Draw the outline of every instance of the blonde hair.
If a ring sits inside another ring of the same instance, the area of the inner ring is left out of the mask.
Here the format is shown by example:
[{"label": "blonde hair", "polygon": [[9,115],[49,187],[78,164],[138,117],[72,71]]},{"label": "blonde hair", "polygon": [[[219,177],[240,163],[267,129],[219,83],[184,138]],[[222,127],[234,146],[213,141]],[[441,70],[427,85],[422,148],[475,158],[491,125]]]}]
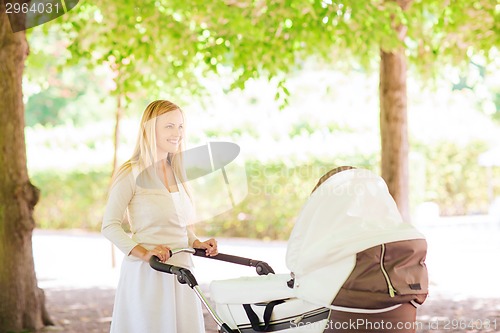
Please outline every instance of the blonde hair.
[{"label": "blonde hair", "polygon": [[[118,179],[132,170],[132,167],[136,167],[139,173],[154,165],[158,160],[156,144],[156,125],[157,117],[169,112],[179,110],[184,120],[184,112],[179,106],[167,100],[157,100],[150,103],[145,109],[141,119],[139,131],[135,147],[131,158],[121,165],[114,173],[112,179],[112,186],[116,183]],[[174,173],[181,182],[191,198],[189,189],[186,185],[186,175],[183,165],[182,152],[185,148],[185,139],[184,134],[176,153],[168,153],[167,159],[171,164]]]}]

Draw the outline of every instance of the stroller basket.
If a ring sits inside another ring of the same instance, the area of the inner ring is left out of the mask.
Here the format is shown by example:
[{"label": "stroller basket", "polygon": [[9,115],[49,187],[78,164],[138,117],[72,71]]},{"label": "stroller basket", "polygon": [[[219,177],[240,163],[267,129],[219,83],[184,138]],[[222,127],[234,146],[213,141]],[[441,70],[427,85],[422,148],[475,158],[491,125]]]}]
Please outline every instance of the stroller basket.
[{"label": "stroller basket", "polygon": [[[171,251],[171,255],[181,252],[187,252],[200,257],[223,261],[256,268],[256,272],[259,276],[212,282],[211,289],[218,310],[214,310],[200,288],[196,279],[189,269],[163,263],[155,256],[151,257],[150,264],[153,269],[162,272],[176,275],[179,283],[188,285],[195,293],[219,327],[219,332],[226,333],[279,332],[306,332],[310,333],[323,332],[329,313],[329,309],[310,304],[293,297],[293,290],[288,287],[287,283],[291,276],[284,274],[276,275],[271,267],[266,262],[257,260],[220,253],[212,257],[206,256],[203,249],[184,248]],[[245,305],[241,302],[243,298]]]}]

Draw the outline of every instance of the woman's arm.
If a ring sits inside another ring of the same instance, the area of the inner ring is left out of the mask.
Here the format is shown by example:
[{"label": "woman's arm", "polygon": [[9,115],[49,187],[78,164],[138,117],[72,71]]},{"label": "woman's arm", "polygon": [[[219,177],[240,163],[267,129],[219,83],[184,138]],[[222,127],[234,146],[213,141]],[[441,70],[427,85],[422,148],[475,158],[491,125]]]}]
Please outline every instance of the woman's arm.
[{"label": "woman's arm", "polygon": [[192,225],[188,225],[187,228],[188,241],[188,245],[194,248],[194,242],[198,240],[196,235],[195,235],[193,226]]},{"label": "woman's arm", "polygon": [[170,258],[169,249],[166,245],[157,245],[153,250],[148,250],[130,238],[121,226],[124,214],[128,205],[134,194],[135,184],[135,180],[131,172],[126,173],[128,174],[122,176],[113,184],[109,194],[108,200],[104,214],[101,233],[114,244],[126,255],[132,255],[148,262],[152,255],[156,255],[163,263]]},{"label": "woman's arm", "polygon": [[137,245],[131,250],[130,254],[134,256],[139,258],[144,261],[149,262],[150,258],[154,255],[156,256],[163,262],[167,261],[170,257],[170,249],[165,245],[160,245],[156,246],[153,250],[148,250],[141,246],[142,245]]},{"label": "woman's arm", "polygon": [[104,236],[114,244],[126,255],[131,254],[132,249],[138,245],[138,243],[131,239],[123,229],[121,225],[127,207],[134,194],[135,182],[131,171],[119,177],[112,186],[110,190],[103,218],[101,232]]},{"label": "woman's arm", "polygon": [[188,243],[192,248],[205,249],[206,251],[206,255],[209,256],[214,256],[218,254],[217,244],[216,240],[212,238],[206,241],[202,242],[197,238],[194,232],[194,227],[191,225],[187,226],[188,242]]}]

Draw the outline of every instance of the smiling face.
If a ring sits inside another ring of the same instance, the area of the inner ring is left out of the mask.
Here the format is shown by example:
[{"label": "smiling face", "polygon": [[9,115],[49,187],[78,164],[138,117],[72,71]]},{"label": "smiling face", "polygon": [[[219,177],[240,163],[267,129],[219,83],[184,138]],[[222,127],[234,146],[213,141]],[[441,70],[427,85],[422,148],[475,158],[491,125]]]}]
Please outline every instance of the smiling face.
[{"label": "smiling face", "polygon": [[168,153],[174,153],[178,152],[183,135],[184,120],[182,112],[178,109],[164,113],[156,118],[156,125],[155,129],[156,137],[156,143],[158,158],[162,159],[167,157]]}]

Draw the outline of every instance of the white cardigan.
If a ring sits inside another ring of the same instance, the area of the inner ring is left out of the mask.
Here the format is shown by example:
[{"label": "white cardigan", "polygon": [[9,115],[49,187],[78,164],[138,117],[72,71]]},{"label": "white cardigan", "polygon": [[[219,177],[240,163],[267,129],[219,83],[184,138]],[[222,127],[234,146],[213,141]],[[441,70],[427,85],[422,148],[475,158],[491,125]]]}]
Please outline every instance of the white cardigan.
[{"label": "white cardigan", "polygon": [[[194,208],[182,184],[178,181],[178,192],[169,192],[156,175],[150,169],[138,174],[135,169],[125,172],[114,184],[110,191],[102,223],[102,234],[119,248],[127,257],[133,248],[139,244],[149,250],[160,244],[167,245],[172,249],[191,246],[196,238],[195,234],[187,227],[195,217]],[[183,266],[192,266],[191,255],[181,253],[169,259],[168,263]],[[125,213],[127,213],[130,224],[131,236],[127,235],[121,226]],[[128,260],[136,260],[129,255]]]}]

